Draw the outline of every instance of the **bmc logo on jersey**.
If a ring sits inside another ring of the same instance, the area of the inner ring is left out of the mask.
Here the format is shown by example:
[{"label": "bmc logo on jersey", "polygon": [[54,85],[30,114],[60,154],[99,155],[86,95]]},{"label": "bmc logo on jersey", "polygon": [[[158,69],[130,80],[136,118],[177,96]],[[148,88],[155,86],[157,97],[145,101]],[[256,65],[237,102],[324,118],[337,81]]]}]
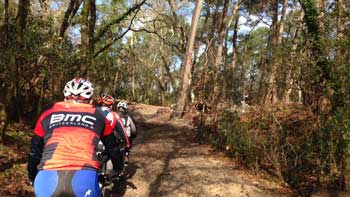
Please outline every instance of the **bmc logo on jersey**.
[{"label": "bmc logo on jersey", "polygon": [[80,125],[80,123],[84,125],[85,124],[92,126],[94,126],[94,122],[96,121],[96,118],[92,116],[87,115],[73,114],[53,114],[51,117],[50,121],[50,125],[58,123],[68,122],[70,123],[74,123],[74,125]]}]

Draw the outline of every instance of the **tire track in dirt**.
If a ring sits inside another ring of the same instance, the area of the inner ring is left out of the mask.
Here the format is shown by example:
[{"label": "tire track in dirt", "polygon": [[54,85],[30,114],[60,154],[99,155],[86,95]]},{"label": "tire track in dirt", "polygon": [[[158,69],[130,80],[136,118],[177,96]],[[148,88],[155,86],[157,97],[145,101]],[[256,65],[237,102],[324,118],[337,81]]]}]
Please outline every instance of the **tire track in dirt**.
[{"label": "tire track in dirt", "polygon": [[156,107],[136,106],[133,112],[134,117],[138,123],[138,136],[135,141],[135,145],[131,153],[130,162],[128,169],[129,178],[123,188],[118,195],[131,196],[288,196],[288,192],[277,184],[266,180],[262,180],[248,170],[237,169],[230,160],[220,153],[216,153],[208,146],[197,143],[191,132],[191,127],[187,125],[182,120],[172,121],[168,121],[170,113],[156,114]]}]

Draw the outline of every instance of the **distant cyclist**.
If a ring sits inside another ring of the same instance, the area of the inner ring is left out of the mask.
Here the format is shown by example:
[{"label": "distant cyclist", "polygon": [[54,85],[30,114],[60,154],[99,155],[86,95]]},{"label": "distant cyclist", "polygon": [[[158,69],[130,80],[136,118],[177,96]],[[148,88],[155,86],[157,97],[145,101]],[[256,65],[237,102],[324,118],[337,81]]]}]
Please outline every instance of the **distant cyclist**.
[{"label": "distant cyclist", "polygon": [[[116,112],[113,111],[114,98],[110,95],[106,94],[102,94],[98,97],[97,104],[97,105],[101,106],[102,111],[103,110],[104,114],[109,121],[113,130],[113,132],[118,142],[121,146],[122,154],[123,152],[123,157],[124,165],[127,165],[128,162],[127,157],[127,151],[129,150],[130,146],[130,142],[125,128],[119,116]],[[122,171],[118,173],[113,170],[112,169],[112,165],[111,163],[108,159],[107,161],[103,161],[103,168],[101,172],[107,176],[107,177],[116,176],[117,180],[120,180],[124,178],[124,172]]]},{"label": "distant cyclist", "polygon": [[102,107],[100,108],[103,110],[104,114],[109,121],[111,125],[111,126],[114,130],[114,133],[117,139],[123,143],[125,148],[129,148],[130,147],[130,143],[126,128],[124,126],[121,119],[117,113],[113,111],[114,98],[110,95],[106,94],[102,94],[98,97],[97,104]]},{"label": "distant cyclist", "polygon": [[57,102],[49,109],[42,114],[37,122],[31,142],[28,164],[28,172],[29,180],[34,183],[34,191],[36,196],[100,196],[100,190],[98,182],[98,175],[97,171],[99,167],[96,154],[97,146],[100,139],[103,143],[106,151],[112,161],[114,170],[118,172],[122,171],[123,167],[123,162],[122,155],[111,127],[108,121],[105,117],[101,108],[91,105],[91,99],[94,90],[91,83],[87,80],[83,78],[76,78],[66,83],[63,91],[65,98],[63,102]]},{"label": "distant cyclist", "polygon": [[126,129],[130,144],[130,147],[126,151],[125,163],[128,164],[128,160],[129,152],[132,146],[132,139],[136,137],[137,134],[136,127],[132,118],[129,114],[128,111],[128,105],[126,102],[122,101],[120,101],[117,105],[117,111]]}]

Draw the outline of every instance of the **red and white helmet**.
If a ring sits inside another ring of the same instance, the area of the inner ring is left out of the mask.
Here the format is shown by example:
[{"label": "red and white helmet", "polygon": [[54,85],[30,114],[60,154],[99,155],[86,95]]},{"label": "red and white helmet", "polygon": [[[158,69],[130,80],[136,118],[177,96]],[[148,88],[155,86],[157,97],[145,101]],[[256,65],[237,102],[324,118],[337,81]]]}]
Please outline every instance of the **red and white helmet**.
[{"label": "red and white helmet", "polygon": [[117,108],[119,112],[121,107],[124,111],[126,111],[128,110],[128,104],[126,102],[122,101],[121,101],[117,104]]},{"label": "red and white helmet", "polygon": [[106,94],[102,94],[98,97],[97,104],[99,105],[112,106],[114,103],[114,98],[110,95]]},{"label": "red and white helmet", "polygon": [[93,94],[94,89],[93,88],[91,82],[86,79],[82,78],[76,78],[72,80],[66,83],[66,84],[63,91],[65,98],[71,100],[78,100],[83,101],[90,100]]}]

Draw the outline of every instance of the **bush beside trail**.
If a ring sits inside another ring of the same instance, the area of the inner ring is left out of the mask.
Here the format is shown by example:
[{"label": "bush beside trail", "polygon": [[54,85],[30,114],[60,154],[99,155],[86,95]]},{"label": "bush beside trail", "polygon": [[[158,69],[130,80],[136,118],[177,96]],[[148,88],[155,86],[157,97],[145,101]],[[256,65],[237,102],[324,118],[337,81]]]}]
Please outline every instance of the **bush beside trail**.
[{"label": "bush beside trail", "polygon": [[235,108],[227,108],[218,114],[199,114],[193,118],[197,133],[198,138],[203,142],[211,143],[216,148],[220,150],[224,150],[227,154],[238,159],[246,166],[253,169],[262,169],[276,176],[288,185],[294,190],[296,195],[310,195],[318,189],[322,188],[340,190],[348,190],[349,182],[348,169],[349,158],[350,111],[345,109],[340,110],[331,117],[317,117],[307,108],[301,105],[295,104],[287,106],[277,106],[268,108],[254,106],[250,107],[243,113]]},{"label": "bush beside trail", "polygon": [[2,143],[0,143],[0,185],[3,187],[0,187],[0,192],[1,196],[34,196],[32,186],[30,186],[27,176],[27,161],[29,149],[29,145],[31,136],[31,132],[27,132],[33,130],[27,124],[21,123],[23,124],[16,123],[9,126],[5,136]]}]

